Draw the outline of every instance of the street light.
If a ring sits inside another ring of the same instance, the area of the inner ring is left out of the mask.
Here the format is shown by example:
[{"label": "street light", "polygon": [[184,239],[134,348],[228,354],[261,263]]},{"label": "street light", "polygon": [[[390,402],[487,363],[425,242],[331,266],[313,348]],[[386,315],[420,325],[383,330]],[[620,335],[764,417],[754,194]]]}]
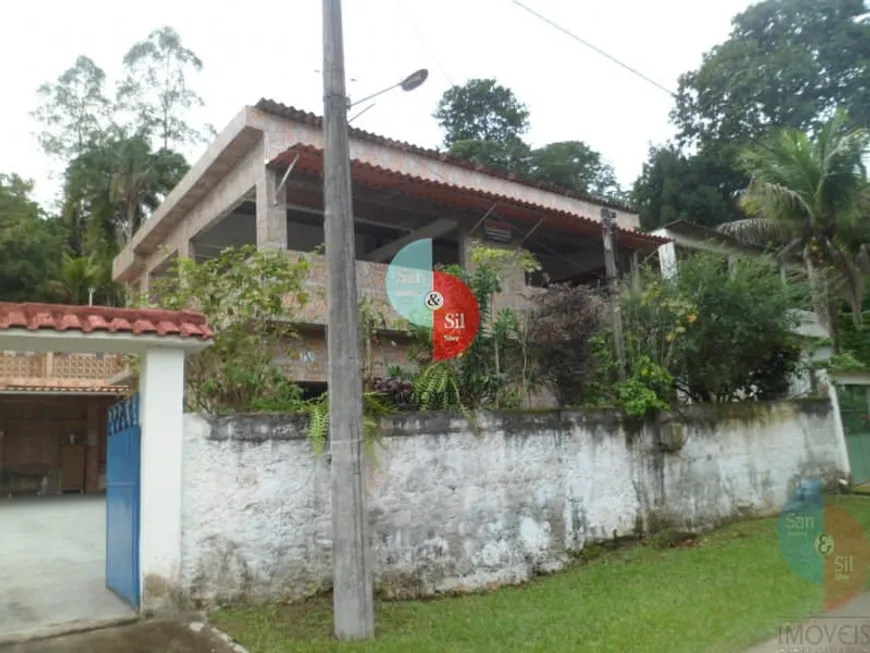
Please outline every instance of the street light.
[{"label": "street light", "polygon": [[390,86],[382,90],[365,97],[355,102],[349,103],[348,108],[352,108],[357,105],[372,99],[394,89],[399,88],[407,92],[414,90],[419,87],[427,80],[429,73],[427,69],[423,68],[409,75],[397,83]]},{"label": "street light", "polygon": [[[397,88],[401,88],[404,92],[409,92],[414,90],[421,86],[427,79],[429,75],[429,71],[424,68],[416,71],[399,82],[389,87],[354,102],[348,102],[348,109],[358,105]],[[375,106],[373,102],[348,119],[348,124]]]}]

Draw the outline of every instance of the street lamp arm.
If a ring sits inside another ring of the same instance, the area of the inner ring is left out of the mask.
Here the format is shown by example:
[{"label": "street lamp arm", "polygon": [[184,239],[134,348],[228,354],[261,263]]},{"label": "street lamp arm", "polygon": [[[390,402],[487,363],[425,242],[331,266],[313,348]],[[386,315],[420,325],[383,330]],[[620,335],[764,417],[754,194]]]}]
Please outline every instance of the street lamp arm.
[{"label": "street lamp arm", "polygon": [[402,85],[402,82],[399,82],[389,87],[367,96],[359,100],[349,103],[348,108],[352,108],[390,91]]}]

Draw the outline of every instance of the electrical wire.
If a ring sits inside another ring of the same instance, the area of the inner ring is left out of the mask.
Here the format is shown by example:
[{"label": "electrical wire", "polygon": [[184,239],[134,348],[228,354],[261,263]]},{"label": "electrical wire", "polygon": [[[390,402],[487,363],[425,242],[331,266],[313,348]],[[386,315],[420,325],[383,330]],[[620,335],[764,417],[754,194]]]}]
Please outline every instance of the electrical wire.
[{"label": "electrical wire", "polygon": [[639,71],[573,33],[563,26],[535,11],[518,0],[510,0],[516,5],[578,42],[645,81],[675,98],[678,96],[675,93]]},{"label": "electrical wire", "polygon": [[451,86],[456,85],[444,66],[441,63],[436,51],[425,38],[409,14],[405,12],[405,8],[403,5],[403,0],[396,0],[397,11],[402,14],[416,36],[423,48],[432,59],[442,74]]}]

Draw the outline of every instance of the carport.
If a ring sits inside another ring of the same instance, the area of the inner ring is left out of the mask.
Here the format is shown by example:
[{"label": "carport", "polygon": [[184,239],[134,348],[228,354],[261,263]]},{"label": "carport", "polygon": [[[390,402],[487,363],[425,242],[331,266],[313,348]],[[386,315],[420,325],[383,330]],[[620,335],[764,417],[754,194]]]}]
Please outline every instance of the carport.
[{"label": "carport", "polygon": [[171,607],[173,589],[179,577],[181,545],[181,465],[185,355],[210,345],[212,332],[199,313],[41,304],[16,304],[0,302],[0,349],[36,352],[122,353],[138,355],[140,369],[139,392],[110,408],[106,495],[76,495],[22,498],[0,501],[0,640],[48,629],[75,627],[77,622],[93,624]]}]

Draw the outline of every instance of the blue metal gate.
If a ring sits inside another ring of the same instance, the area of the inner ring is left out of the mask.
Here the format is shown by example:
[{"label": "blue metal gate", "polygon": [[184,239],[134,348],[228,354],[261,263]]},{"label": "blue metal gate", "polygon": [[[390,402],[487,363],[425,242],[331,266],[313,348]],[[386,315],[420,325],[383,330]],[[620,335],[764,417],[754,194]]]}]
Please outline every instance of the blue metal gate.
[{"label": "blue metal gate", "polygon": [[139,565],[140,523],[140,446],[141,434],[139,414],[139,394],[122,401],[110,408],[108,418],[106,528],[106,584],[108,588],[130,603],[135,608],[139,608],[140,588]]}]

